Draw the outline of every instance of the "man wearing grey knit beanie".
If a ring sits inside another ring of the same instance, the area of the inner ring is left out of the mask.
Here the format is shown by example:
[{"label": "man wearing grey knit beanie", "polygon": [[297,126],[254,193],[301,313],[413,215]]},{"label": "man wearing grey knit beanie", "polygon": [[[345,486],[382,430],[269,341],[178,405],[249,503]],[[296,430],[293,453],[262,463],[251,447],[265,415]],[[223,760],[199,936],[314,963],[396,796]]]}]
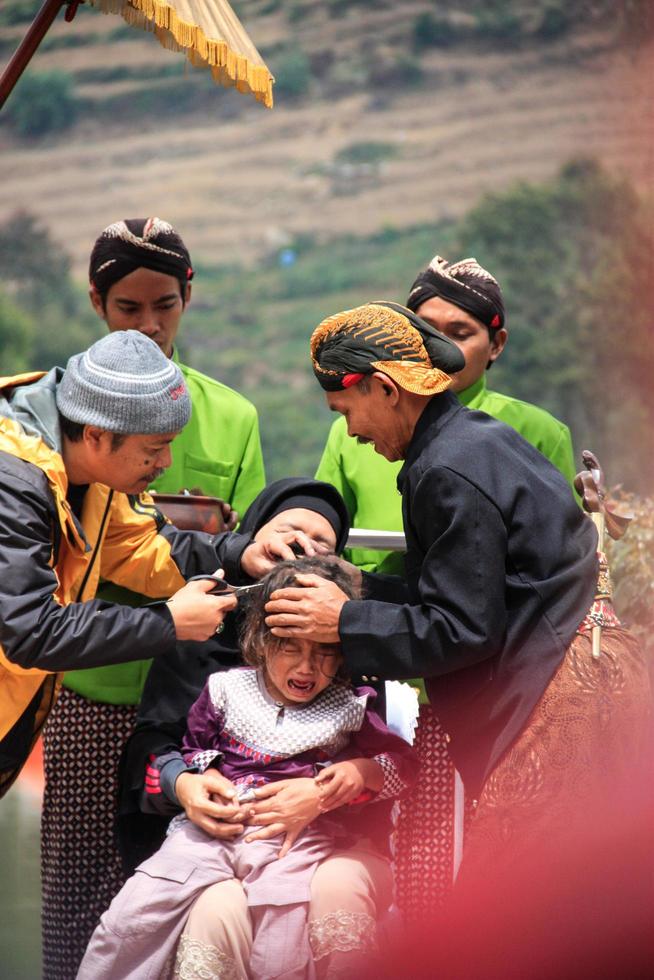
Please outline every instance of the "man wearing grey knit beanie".
[{"label": "man wearing grey knit beanie", "polygon": [[56,404],[61,416],[79,424],[96,426],[120,435],[174,433],[178,433],[190,419],[192,409],[189,395],[180,368],[165,356],[154,341],[137,331],[131,330],[108,335],[83,353],[71,356],[56,393]]},{"label": "man wearing grey knit beanie", "polygon": [[[68,361],[67,368],[4,379],[0,392],[0,796],[16,778],[56,699],[64,671],[151,658],[172,651],[177,640],[205,641],[222,628],[223,617],[237,603],[233,597],[212,595],[213,581],[185,581],[193,576],[224,568],[228,576],[260,577],[277,560],[293,557],[293,543],[313,554],[312,542],[298,530],[277,533],[255,542],[247,536],[226,532],[216,535],[175,529],[159,512],[145,489],[170,463],[170,445],[191,416],[191,402],[180,370],[148,337],[132,330],[110,334]],[[100,577],[160,601],[136,609],[94,598]]]}]

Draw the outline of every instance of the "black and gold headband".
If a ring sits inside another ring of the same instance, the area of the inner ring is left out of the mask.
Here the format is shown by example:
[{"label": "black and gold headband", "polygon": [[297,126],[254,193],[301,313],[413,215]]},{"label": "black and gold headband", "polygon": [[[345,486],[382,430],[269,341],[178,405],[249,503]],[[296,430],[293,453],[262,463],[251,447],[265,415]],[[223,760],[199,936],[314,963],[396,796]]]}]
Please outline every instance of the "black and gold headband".
[{"label": "black and gold headband", "polygon": [[406,305],[413,311],[418,310],[422,304],[434,297],[440,298],[471,314],[491,331],[505,326],[506,317],[501,289],[496,279],[473,258],[467,258],[451,264],[439,255],[435,255],[427,269],[418,275],[411,287]]}]

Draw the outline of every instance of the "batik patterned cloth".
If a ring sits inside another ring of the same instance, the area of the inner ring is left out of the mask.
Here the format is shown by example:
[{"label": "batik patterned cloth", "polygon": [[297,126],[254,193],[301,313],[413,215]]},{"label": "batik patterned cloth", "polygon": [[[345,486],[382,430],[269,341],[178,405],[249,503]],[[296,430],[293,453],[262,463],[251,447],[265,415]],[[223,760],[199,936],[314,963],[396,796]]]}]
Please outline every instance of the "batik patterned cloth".
[{"label": "batik patterned cloth", "polygon": [[114,222],[105,229],[96,241],[90,257],[89,280],[104,295],[114,283],[140,268],[147,268],[153,271],[178,278],[184,285],[194,277],[190,255],[180,236],[170,224],[156,217],[144,219],[131,219]]},{"label": "batik patterned cloth", "polygon": [[602,820],[601,813],[624,794],[627,799],[641,771],[651,731],[651,696],[646,660],[635,638],[623,628],[602,629],[601,655],[596,660],[592,655],[589,631],[577,635],[520,737],[492,772],[474,806],[474,814],[465,838],[461,880],[481,874],[489,867],[507,867],[541,852],[551,853],[554,840],[568,841],[577,833],[584,835],[588,821]]},{"label": "batik patterned cloth", "polygon": [[455,769],[447,750],[446,735],[429,705],[421,705],[414,746],[420,763],[420,773],[417,783],[406,799],[400,802],[394,845],[394,863],[396,886],[396,901],[408,921],[431,914],[441,906],[452,889],[454,865],[454,799]]},{"label": "batik patterned cloth", "polygon": [[[580,819],[587,820],[590,809],[606,803],[638,773],[651,724],[651,695],[646,661],[634,637],[620,627],[610,604],[597,599],[519,739],[492,772],[477,800],[467,799],[462,867],[458,883],[498,863],[505,867],[538,848],[539,842],[548,847],[557,835],[571,834]],[[420,779],[410,795],[401,803],[396,833],[395,858],[397,903],[409,920],[428,916],[441,906],[451,890],[453,878],[454,802],[454,768],[447,751],[447,737],[429,706],[422,705],[415,745],[421,765]],[[603,627],[600,659],[592,658],[590,631],[600,618]]]},{"label": "batik patterned cloth", "polygon": [[[42,896],[43,980],[74,980],[88,942],[101,916],[125,881],[114,839],[114,824],[117,790],[117,767],[122,749],[134,727],[137,707],[93,703],[64,688],[50,716],[44,735],[45,790],[42,823]],[[103,715],[101,724],[97,723],[98,711]]]},{"label": "batik patterned cloth", "polygon": [[459,347],[408,309],[397,304],[380,301],[335,314],[322,321],[311,336],[311,354],[315,376],[326,391],[338,391],[359,383],[366,374],[381,370],[404,388],[417,394],[432,395],[447,389],[452,383],[451,374],[462,369],[464,359]]}]

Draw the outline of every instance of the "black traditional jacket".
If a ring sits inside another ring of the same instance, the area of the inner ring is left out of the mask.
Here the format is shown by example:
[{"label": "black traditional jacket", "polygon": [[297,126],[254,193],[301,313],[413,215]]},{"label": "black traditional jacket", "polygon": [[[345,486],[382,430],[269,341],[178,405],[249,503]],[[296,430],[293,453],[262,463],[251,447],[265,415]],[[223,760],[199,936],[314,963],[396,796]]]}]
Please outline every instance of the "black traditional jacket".
[{"label": "black traditional jacket", "polygon": [[345,657],[351,674],[401,679],[424,676],[430,700],[447,734],[450,752],[469,792],[477,793],[494,766],[518,737],[560,663],[594,597],[598,569],[596,529],[576,503],[569,485],[553,465],[510,427],[481,412],[467,410],[448,392],[431,399],[417,424],[397,483],[403,498],[403,519],[407,543],[406,582],[391,576],[364,575],[368,598],[344,604],[339,626]]}]

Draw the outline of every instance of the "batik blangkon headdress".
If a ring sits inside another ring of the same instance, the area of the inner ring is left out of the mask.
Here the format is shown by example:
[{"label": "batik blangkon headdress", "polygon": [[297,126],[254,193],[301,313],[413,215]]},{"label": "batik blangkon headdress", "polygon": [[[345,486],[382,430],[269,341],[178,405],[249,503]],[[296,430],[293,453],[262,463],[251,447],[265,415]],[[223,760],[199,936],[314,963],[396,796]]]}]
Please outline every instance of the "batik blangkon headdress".
[{"label": "batik blangkon headdress", "polygon": [[452,383],[451,375],[461,370],[465,364],[464,356],[457,346],[407,308],[385,301],[377,301],[327,317],[314,331],[311,340],[311,353],[314,372],[321,386],[327,391],[347,389],[375,371],[384,372],[405,390],[422,395],[434,395],[447,389]]},{"label": "batik blangkon headdress", "polygon": [[505,310],[501,289],[496,279],[473,258],[464,259],[454,263],[450,263],[439,255],[436,255],[425,270],[418,275],[411,287],[406,305],[413,311],[418,310],[423,303],[434,297],[438,297],[469,313],[491,330],[499,329],[505,326]]},{"label": "batik blangkon headdress", "polygon": [[190,255],[182,239],[170,224],[156,217],[146,218],[121,220],[110,225],[103,231],[96,241],[91,254],[89,266],[89,277],[91,284],[104,296],[111,286],[137,269],[143,267],[179,279],[183,299],[186,293],[186,284],[194,277]]}]

